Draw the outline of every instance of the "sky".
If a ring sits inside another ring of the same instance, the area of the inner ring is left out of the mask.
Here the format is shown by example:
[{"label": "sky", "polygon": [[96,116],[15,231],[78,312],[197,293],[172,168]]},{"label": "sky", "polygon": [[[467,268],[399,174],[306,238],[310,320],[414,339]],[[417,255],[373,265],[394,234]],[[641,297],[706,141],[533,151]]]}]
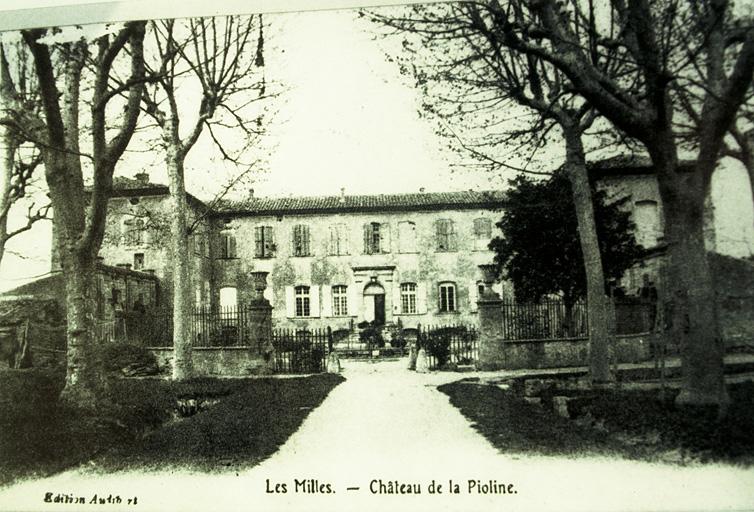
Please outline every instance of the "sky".
[{"label": "sky", "polygon": [[[397,65],[387,60],[385,50],[396,50],[398,42],[375,39],[376,28],[352,10],[266,14],[265,71],[268,80],[279,83],[285,91],[273,102],[274,116],[268,118],[267,135],[262,144],[264,159],[255,169],[252,183],[244,183],[236,192],[237,197],[248,194],[248,188],[253,188],[255,196],[310,195],[337,195],[344,187],[346,194],[367,194],[426,191],[445,191],[500,188],[510,176],[498,176],[451,167],[447,142],[435,135],[432,122],[419,117],[420,92],[412,87],[410,78],[400,75]],[[728,227],[722,241],[742,255],[751,254],[752,225],[740,227],[740,218],[753,218],[747,178],[742,169],[733,167],[715,177],[712,190],[718,222]],[[12,288],[49,271],[50,223],[42,223],[29,233],[9,243],[10,252],[0,266],[0,290]],[[200,198],[209,199],[232,173],[218,161],[208,138],[204,137],[190,154],[187,163],[187,188]],[[153,182],[167,183],[160,153],[140,153],[138,138],[127,161],[118,167],[116,175],[132,176],[139,171],[148,170]],[[559,164],[558,158],[553,156],[553,168]],[[25,258],[18,258],[14,253],[24,253]],[[187,89],[184,95],[189,99],[192,93]]]}]

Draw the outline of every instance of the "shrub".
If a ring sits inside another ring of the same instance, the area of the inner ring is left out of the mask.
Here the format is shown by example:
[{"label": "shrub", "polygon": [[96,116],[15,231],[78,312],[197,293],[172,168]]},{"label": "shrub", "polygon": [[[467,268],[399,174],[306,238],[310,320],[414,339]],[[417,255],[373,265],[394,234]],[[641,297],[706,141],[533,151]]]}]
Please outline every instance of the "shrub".
[{"label": "shrub", "polygon": [[133,374],[144,375],[156,375],[159,371],[157,360],[153,353],[141,346],[132,344],[118,343],[100,345],[97,351],[97,356],[106,372],[120,372],[129,371]]},{"label": "shrub", "polygon": [[428,333],[422,345],[429,353],[433,357],[437,360],[437,366],[440,367],[444,366],[450,358],[451,334],[447,332],[441,332],[445,329],[438,329],[438,330]]},{"label": "shrub", "polygon": [[360,341],[380,348],[384,347],[385,343],[384,339],[382,335],[382,331],[381,326],[376,325],[373,323],[368,323],[367,326],[360,331],[359,336]]}]

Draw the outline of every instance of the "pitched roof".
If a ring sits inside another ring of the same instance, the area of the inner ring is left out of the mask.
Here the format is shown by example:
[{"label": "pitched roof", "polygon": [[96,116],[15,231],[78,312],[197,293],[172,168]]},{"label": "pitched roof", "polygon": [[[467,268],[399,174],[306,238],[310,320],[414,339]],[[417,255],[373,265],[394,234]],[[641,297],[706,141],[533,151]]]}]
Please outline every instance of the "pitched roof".
[{"label": "pitched roof", "polygon": [[251,198],[241,201],[222,201],[215,207],[216,215],[262,215],[379,211],[399,209],[411,211],[453,209],[487,208],[492,209],[503,207],[506,195],[500,191],[463,191],[458,192],[384,194],[366,195],[319,196],[295,197],[267,197]]}]

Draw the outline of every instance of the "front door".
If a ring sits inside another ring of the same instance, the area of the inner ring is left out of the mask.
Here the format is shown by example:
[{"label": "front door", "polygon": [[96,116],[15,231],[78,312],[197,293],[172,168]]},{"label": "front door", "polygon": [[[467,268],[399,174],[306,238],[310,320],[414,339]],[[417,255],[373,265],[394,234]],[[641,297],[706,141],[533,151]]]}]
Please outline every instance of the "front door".
[{"label": "front door", "polygon": [[377,325],[385,325],[385,294],[374,295],[374,320]]}]

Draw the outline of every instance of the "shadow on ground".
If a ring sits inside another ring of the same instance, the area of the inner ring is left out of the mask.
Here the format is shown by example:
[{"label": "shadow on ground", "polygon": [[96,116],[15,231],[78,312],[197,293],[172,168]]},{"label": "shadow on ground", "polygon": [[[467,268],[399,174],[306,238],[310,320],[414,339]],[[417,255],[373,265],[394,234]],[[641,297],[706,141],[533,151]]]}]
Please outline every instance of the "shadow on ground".
[{"label": "shadow on ground", "polygon": [[664,396],[658,391],[607,390],[575,393],[568,397],[568,419],[553,412],[553,397],[542,394],[539,405],[528,402],[509,389],[466,380],[439,386],[439,390],[450,397],[450,402],[499,450],[506,453],[518,453],[567,456],[572,457],[602,455],[649,461],[682,464],[702,462],[719,462],[747,466],[754,465],[754,383],[748,382],[729,385],[731,404],[724,419],[718,419],[715,410],[682,408],[675,407],[674,400],[677,390],[666,390]]},{"label": "shadow on ground", "polygon": [[[312,409],[316,408],[333,388],[345,379],[339,376],[324,374],[298,378],[202,379],[178,383],[160,380],[118,379],[112,382],[110,392],[111,404],[93,415],[86,415],[61,405],[56,399],[63,385],[60,373],[36,371],[10,371],[0,373],[0,485],[6,485],[20,479],[48,476],[86,462],[95,470],[108,472],[135,469],[163,469],[169,466],[179,466],[198,471],[230,471],[255,465],[275,452],[298,428]],[[184,400],[194,400],[206,405],[190,416],[182,417],[176,405]]]}]

